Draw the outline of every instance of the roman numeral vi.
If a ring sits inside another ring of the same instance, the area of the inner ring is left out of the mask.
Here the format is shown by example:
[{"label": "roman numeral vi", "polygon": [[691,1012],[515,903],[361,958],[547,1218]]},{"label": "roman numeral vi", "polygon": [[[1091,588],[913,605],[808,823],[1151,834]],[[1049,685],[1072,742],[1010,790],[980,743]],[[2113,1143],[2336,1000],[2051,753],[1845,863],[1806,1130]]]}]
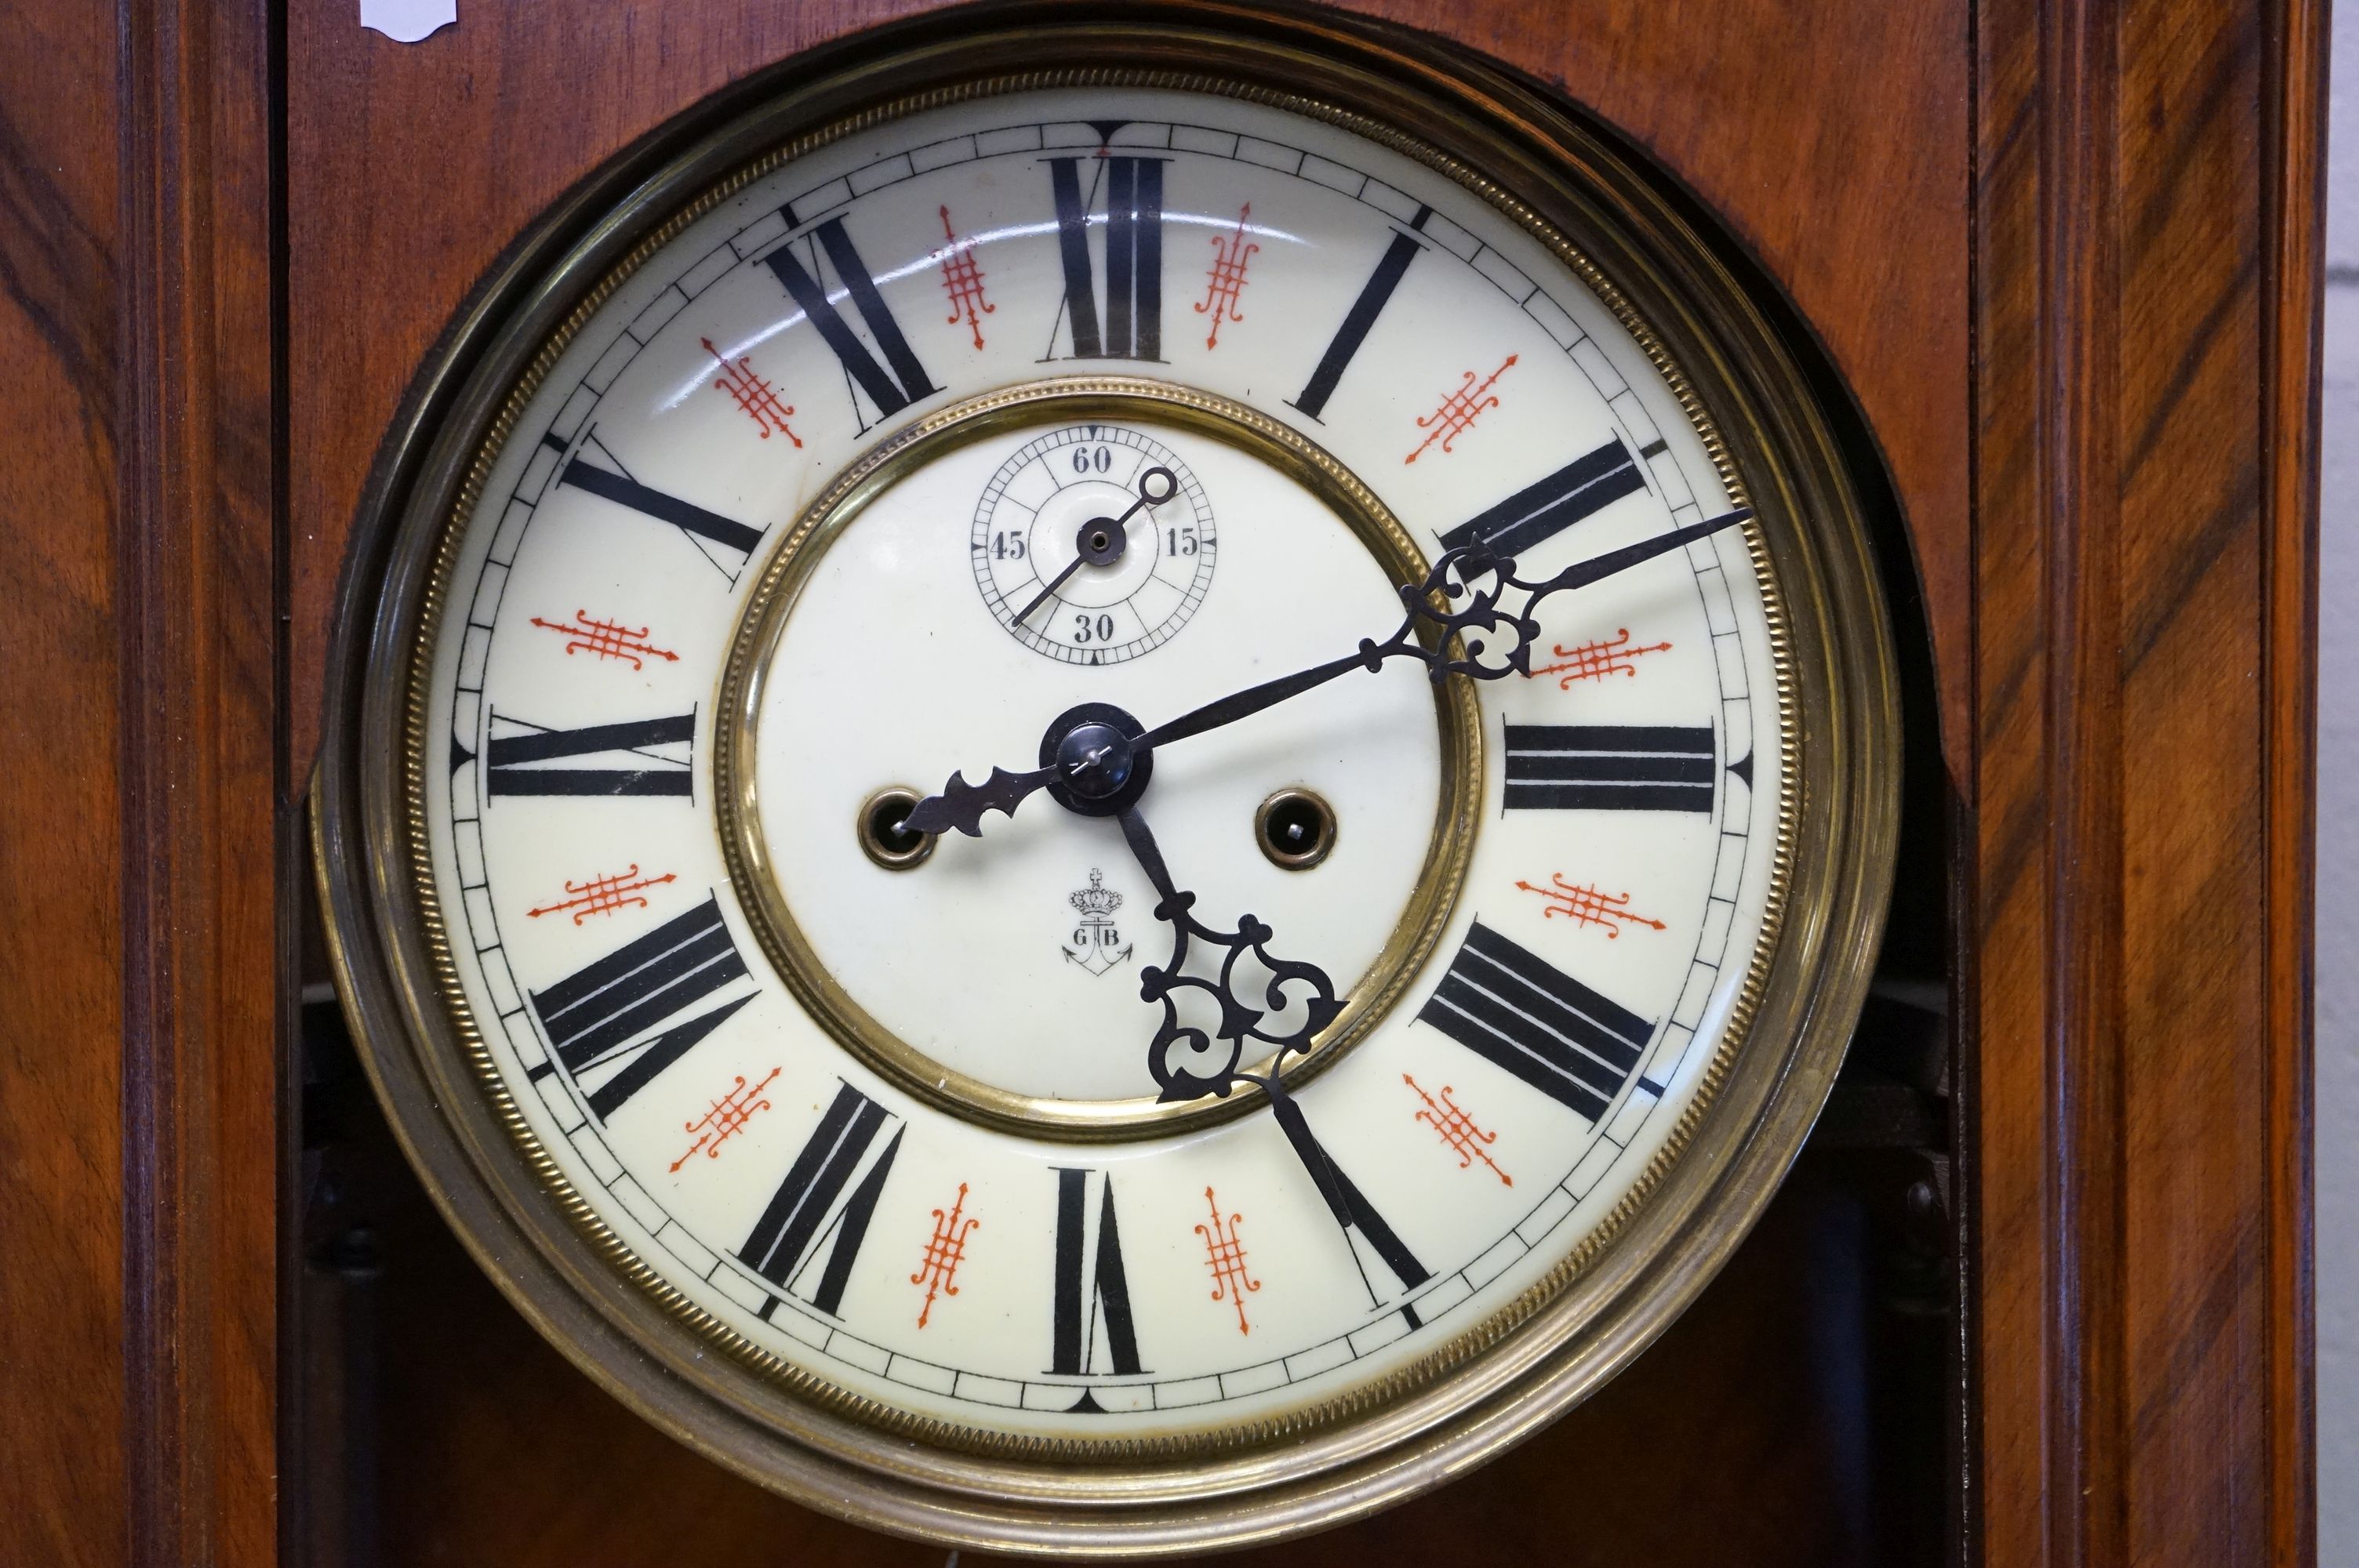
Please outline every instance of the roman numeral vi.
[{"label": "roman numeral vi", "polygon": [[[1141,1369],[1110,1177],[1087,1169],[1057,1169],[1058,1185],[1053,1258],[1051,1373],[1079,1377],[1093,1372],[1100,1328],[1114,1373],[1136,1375]],[[1088,1250],[1088,1189],[1094,1175],[1101,1190],[1093,1252]]]}]

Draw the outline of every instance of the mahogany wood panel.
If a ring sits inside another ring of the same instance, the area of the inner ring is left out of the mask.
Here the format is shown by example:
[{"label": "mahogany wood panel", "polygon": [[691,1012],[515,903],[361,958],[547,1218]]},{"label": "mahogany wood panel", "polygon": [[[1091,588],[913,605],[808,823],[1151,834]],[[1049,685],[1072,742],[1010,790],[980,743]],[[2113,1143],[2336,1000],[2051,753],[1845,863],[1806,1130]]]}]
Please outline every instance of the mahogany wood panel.
[{"label": "mahogany wood panel", "polygon": [[118,676],[113,525],[117,419],[111,368],[119,346],[108,279],[121,244],[116,181],[114,29],[99,11],[85,9],[0,15],[0,361],[10,368],[0,400],[0,576],[10,602],[0,625],[0,676],[8,751],[42,767],[8,773],[0,808],[0,864],[28,898],[38,889],[41,920],[0,919],[0,989],[13,1022],[0,1036],[0,1229],[9,1261],[0,1297],[0,1513],[30,1557],[73,1566],[117,1562],[127,1487],[124,1463],[125,1381],[117,1347],[124,1325],[119,1095],[121,892],[115,872],[118,824],[117,739],[111,720]]},{"label": "mahogany wood panel", "polygon": [[284,773],[274,441],[271,103],[266,9],[136,0],[121,6],[0,10],[0,325],[9,375],[0,392],[0,579],[9,592],[0,639],[13,762],[0,776],[0,858],[17,893],[0,929],[0,980],[9,1023],[0,1052],[0,1229],[8,1255],[0,1297],[0,1503],[11,1555],[45,1563],[267,1563],[275,1554],[278,899]]},{"label": "mahogany wood panel", "polygon": [[125,1344],[132,1489],[127,1522],[134,1561],[177,1563],[267,1563],[276,1553],[277,1222],[286,924],[280,903],[295,801],[284,762],[276,406],[269,16],[264,4],[133,0],[117,12],[128,135],[122,145],[126,248],[115,278],[122,330],[117,616],[124,657],[115,709],[121,741]]},{"label": "mahogany wood panel", "polygon": [[[1571,9],[1551,0],[1358,0],[1345,8],[1439,32],[1558,85],[1636,138],[1734,223],[1822,336],[1866,412],[1901,490],[1928,593],[1949,736],[1967,734],[1968,34],[1966,0],[1821,0],[1804,21],[1788,7],[1709,0],[1605,0]],[[411,47],[361,29],[343,4],[299,4],[289,17],[288,100],[294,629],[293,685],[308,700],[321,689],[329,611],[344,537],[377,443],[413,371],[490,260],[551,200],[599,161],[719,87],[791,52],[926,6],[918,0],[826,0],[784,7],[763,0],[597,0],[579,6],[464,6],[460,24]],[[316,700],[295,710],[294,761],[306,770],[316,742]]]},{"label": "mahogany wood panel", "polygon": [[1990,1563],[2303,1563],[2313,1555],[2308,1427],[2306,854],[2314,501],[2304,467],[2315,424],[2317,135],[2322,17],[2300,0],[2263,7],[1990,0],[1979,28],[1976,615],[1976,859],[1969,894],[1977,1105],[1981,1552]]}]

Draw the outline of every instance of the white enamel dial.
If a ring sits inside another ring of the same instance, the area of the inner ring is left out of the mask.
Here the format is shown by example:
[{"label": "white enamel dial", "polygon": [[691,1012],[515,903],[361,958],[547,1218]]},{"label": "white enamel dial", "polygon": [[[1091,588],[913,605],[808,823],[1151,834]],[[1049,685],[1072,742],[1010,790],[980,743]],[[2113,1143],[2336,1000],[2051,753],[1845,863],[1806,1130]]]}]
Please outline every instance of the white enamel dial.
[{"label": "white enamel dial", "polygon": [[[1707,1086],[1770,917],[1792,764],[1770,590],[1746,528],[1731,527],[1541,605],[1530,673],[1473,685],[1401,657],[1158,751],[1136,812],[1205,926],[1266,925],[1265,956],[1315,967],[1365,1013],[1280,1113],[1250,1087],[1223,1114],[1158,1122],[1147,1051],[1163,1014],[1140,989],[1174,946],[1149,868],[1116,817],[1081,814],[1042,791],[897,871],[863,852],[862,811],[877,794],[1036,768],[1050,721],[1084,703],[1114,707],[1147,726],[1394,634],[1403,583],[1455,545],[1489,544],[1529,579],[1733,511],[1737,501],[1680,394],[1630,325],[1543,238],[1443,172],[1325,122],[1209,92],[1064,88],[990,97],[873,123],[766,170],[702,211],[623,276],[555,354],[517,410],[450,548],[426,680],[418,798],[454,988],[521,1130],[617,1245],[710,1321],[813,1382],[979,1440],[1201,1438],[1324,1409],[1417,1367],[1545,1281],[1636,1192]],[[1164,386],[1209,408],[1000,411],[880,475],[835,524],[804,532],[814,501],[908,431],[1015,389],[1116,379]],[[795,561],[729,775],[725,682],[766,580]],[[1264,803],[1292,790],[1325,804],[1332,847],[1307,871],[1280,865],[1256,837]],[[1128,509],[1154,468],[1175,484],[1125,524],[1120,559],[1074,570],[1028,615],[1090,524]],[[733,869],[723,801],[756,801],[759,833]],[[775,903],[807,948],[810,975],[781,967]],[[977,1109],[992,1095],[1052,1104],[1035,1123]],[[1093,1140],[1055,1120],[1068,1108],[1117,1124]]]},{"label": "white enamel dial", "polygon": [[1119,663],[1161,646],[1189,621],[1211,586],[1217,548],[1213,514],[1201,484],[1170,449],[1130,425],[1102,420],[1054,429],[1027,441],[995,470],[976,507],[969,548],[977,582],[989,611],[1026,647],[1065,663],[1093,665]]}]

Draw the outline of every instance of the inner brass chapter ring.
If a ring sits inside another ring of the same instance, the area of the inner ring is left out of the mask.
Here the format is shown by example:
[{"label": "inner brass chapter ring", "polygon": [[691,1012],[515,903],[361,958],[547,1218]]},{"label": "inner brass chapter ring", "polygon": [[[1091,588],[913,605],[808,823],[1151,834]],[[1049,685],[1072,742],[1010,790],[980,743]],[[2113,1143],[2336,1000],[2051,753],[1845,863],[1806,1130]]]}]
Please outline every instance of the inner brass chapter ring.
[{"label": "inner brass chapter ring", "polygon": [[[1297,432],[1238,403],[1194,389],[1125,378],[1062,377],[972,397],[919,420],[879,443],[832,483],[784,535],[751,592],[723,673],[715,749],[722,842],[733,882],[765,952],[808,1014],[844,1048],[915,1095],[966,1119],[1028,1136],[1093,1142],[1167,1136],[1234,1118],[1260,1108],[1257,1087],[1214,1099],[1163,1105],[1150,1096],[1108,1100],[1050,1099],[1016,1093],[949,1068],[889,1032],[836,981],[819,958],[769,868],[755,763],[764,691],[794,604],[830,546],[870,503],[915,470],[957,448],[1012,429],[1094,419],[1145,422],[1186,429],[1235,447],[1302,485],[1341,517],[1397,584],[1422,582],[1430,565],[1408,532],[1350,471]],[[1289,1086],[1305,1082],[1342,1057],[1387,1015],[1438,941],[1460,897],[1476,830],[1483,776],[1481,709],[1470,682],[1450,680],[1432,688],[1440,753],[1440,785],[1428,845],[1409,898],[1374,963],[1348,987],[1345,1010],[1285,1075]],[[863,849],[871,809],[887,791],[862,806]],[[922,862],[931,841],[907,864]],[[1142,1038],[1152,1030],[1142,1008]]]}]

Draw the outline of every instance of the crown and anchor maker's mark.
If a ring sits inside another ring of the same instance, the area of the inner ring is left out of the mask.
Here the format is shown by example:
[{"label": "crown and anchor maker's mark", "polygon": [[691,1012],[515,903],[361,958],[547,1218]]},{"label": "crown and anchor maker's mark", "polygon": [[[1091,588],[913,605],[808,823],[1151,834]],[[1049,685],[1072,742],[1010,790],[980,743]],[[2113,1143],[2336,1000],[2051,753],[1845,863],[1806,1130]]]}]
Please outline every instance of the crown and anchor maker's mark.
[{"label": "crown and anchor maker's mark", "polygon": [[1093,867],[1089,873],[1089,886],[1071,892],[1067,900],[1078,917],[1063,947],[1066,959],[1093,976],[1101,976],[1132,957],[1133,945],[1125,940],[1115,914],[1125,901],[1123,893],[1104,887],[1103,871]]}]

